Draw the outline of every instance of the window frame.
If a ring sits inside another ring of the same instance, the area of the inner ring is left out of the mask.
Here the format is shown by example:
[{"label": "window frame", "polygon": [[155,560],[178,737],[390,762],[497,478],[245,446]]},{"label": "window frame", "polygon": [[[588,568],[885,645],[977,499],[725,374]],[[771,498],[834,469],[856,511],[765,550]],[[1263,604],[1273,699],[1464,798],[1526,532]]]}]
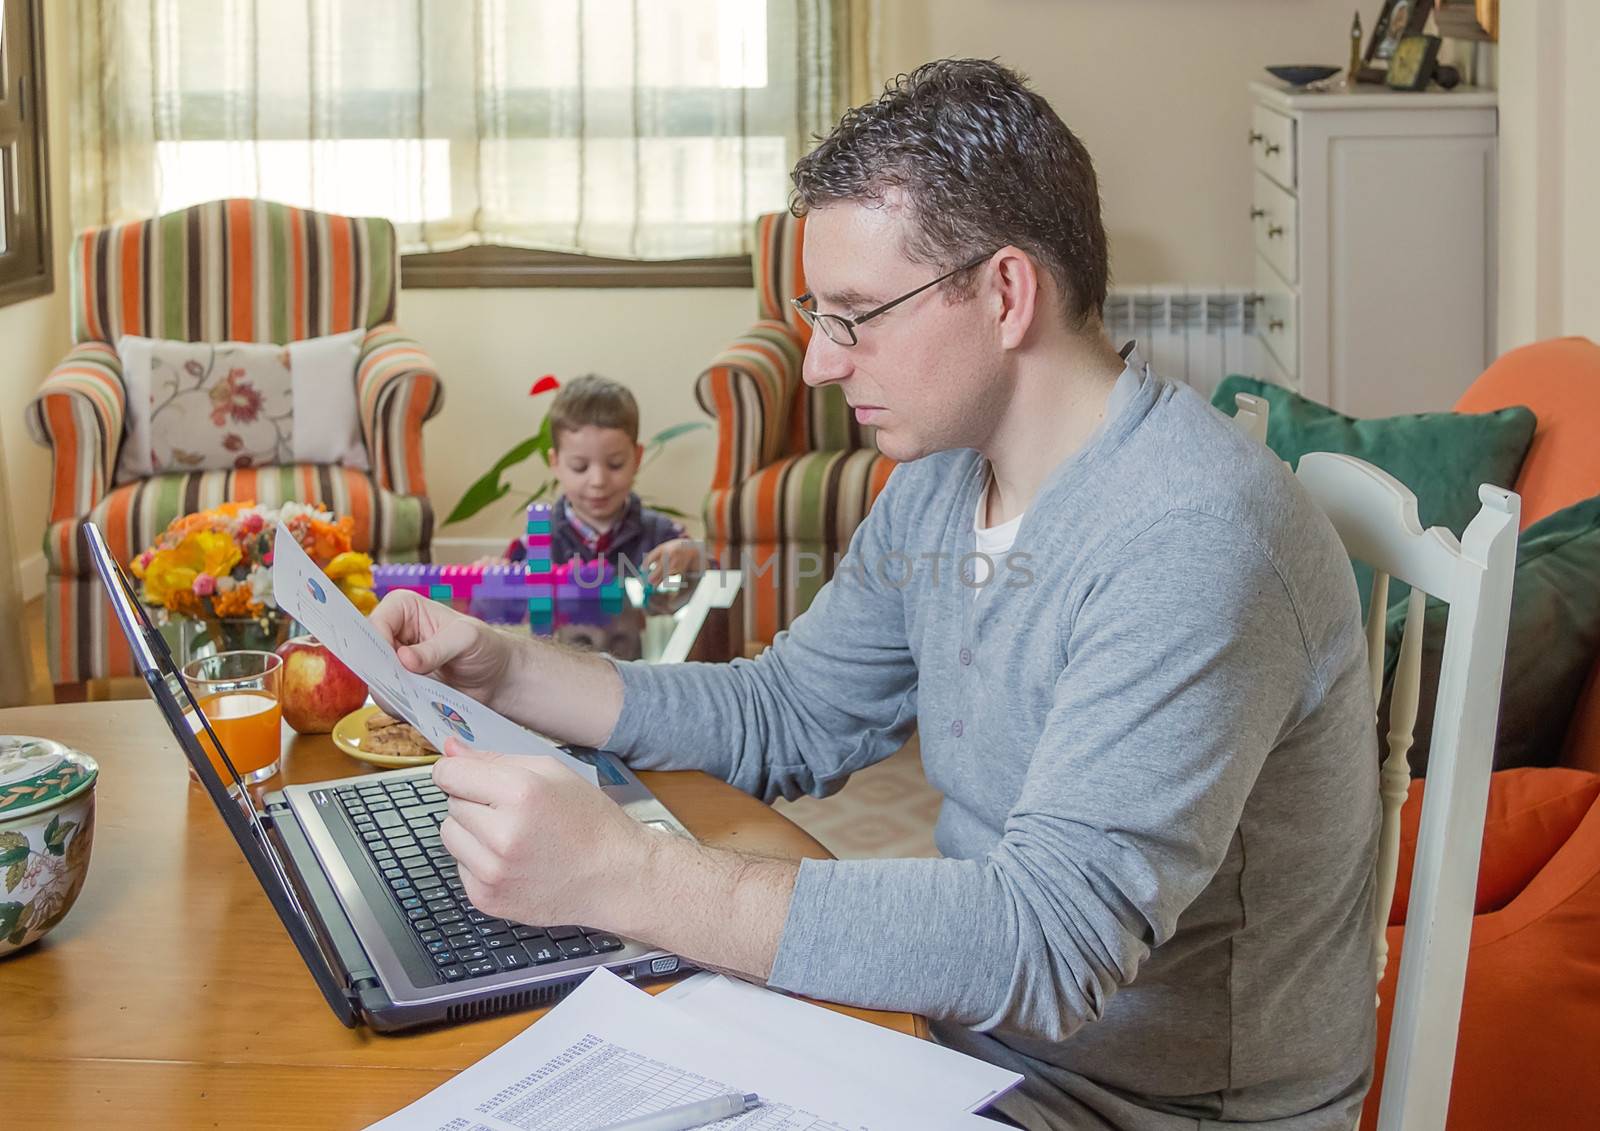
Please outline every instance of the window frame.
[{"label": "window frame", "polygon": [[[43,0],[7,0],[0,17],[10,25],[5,35],[4,59],[0,61],[0,177],[8,177],[20,207],[7,224],[8,250],[0,256],[0,308],[52,293],[54,287],[52,227],[51,223]],[[10,198],[0,193],[0,204]]]},{"label": "window frame", "polygon": [[589,287],[612,288],[749,288],[755,286],[751,256],[721,257],[655,261],[610,258],[495,245],[479,245],[448,252],[418,252],[401,256],[401,284],[404,289],[478,288],[483,289],[542,287],[557,288]]}]

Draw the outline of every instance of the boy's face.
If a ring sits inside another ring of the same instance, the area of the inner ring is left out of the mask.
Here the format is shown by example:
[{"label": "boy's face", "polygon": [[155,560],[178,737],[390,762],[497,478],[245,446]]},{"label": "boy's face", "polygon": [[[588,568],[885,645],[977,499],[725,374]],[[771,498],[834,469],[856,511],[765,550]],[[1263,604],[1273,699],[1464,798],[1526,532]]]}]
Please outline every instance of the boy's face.
[{"label": "boy's face", "polygon": [[589,525],[605,526],[620,516],[626,506],[643,453],[642,445],[635,443],[623,429],[587,425],[574,430],[562,430],[556,434],[551,457],[551,466],[569,506]]}]

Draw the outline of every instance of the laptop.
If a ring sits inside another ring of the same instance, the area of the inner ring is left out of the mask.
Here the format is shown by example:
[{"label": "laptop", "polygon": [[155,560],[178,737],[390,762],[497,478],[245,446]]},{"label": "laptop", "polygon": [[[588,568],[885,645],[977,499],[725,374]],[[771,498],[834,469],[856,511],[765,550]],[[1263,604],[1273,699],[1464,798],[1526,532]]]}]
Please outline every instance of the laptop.
[{"label": "laptop", "polygon": [[[154,628],[95,524],[84,523],[84,539],[141,675],[199,780],[227,826],[335,1016],[348,1028],[362,1023],[386,1033],[427,1024],[454,1022],[553,1003],[600,966],[630,980],[673,974],[690,966],[675,954],[581,924],[532,925],[510,922],[477,911],[465,896],[455,862],[438,841],[448,801],[423,767],[292,786],[266,795],[258,808],[179,673],[165,640]],[[568,751],[595,768],[600,787],[636,819],[665,835],[691,835],[619,760],[604,752],[568,747]],[[228,780],[219,775],[198,739],[202,729],[228,770]]]}]

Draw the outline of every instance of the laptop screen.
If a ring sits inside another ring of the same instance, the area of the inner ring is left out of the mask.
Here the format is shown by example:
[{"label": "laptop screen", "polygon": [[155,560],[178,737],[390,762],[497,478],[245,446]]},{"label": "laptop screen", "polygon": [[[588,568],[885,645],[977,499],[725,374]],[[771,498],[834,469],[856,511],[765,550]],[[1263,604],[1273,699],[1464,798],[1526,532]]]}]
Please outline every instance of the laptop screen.
[{"label": "laptop screen", "polygon": [[[86,522],[81,529],[92,561],[106,589],[114,614],[129,642],[135,662],[167,724],[246,859],[331,1008],[347,1027],[356,1023],[355,1010],[317,940],[264,823],[225,750],[181,676],[165,640],[153,626],[127,578],[110,553],[97,526]],[[202,729],[229,769],[233,782],[223,782],[197,737]]]}]

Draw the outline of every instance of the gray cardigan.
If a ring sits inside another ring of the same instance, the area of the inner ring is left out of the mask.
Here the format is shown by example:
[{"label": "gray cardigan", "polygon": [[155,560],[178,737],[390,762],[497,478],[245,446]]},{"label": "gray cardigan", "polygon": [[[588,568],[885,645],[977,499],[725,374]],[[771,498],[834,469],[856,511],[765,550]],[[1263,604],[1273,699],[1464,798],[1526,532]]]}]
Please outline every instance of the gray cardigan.
[{"label": "gray cardigan", "polygon": [[975,451],[948,451],[897,468],[829,585],[758,661],[664,667],[622,663],[624,711],[608,744],[640,769],[702,768],[759,797],[825,795],[899,747],[916,726],[927,776],[944,797],[935,836],[944,859],[803,862],[770,981],[774,987],[845,1003],[924,1013],[942,1042],[1026,1074],[1025,1084],[998,1106],[1028,1127],[1107,1127],[1173,1131],[1241,1120],[1278,1131],[1349,1128],[1370,1081],[1375,1032],[1371,902],[1379,815],[1376,744],[1356,586],[1336,532],[1283,466],[1189,389],[1143,374],[1136,390],[1082,451],[1055,471],[1026,513],[1011,553],[995,567],[980,615],[956,567],[974,545],[972,518],[986,468]]}]

